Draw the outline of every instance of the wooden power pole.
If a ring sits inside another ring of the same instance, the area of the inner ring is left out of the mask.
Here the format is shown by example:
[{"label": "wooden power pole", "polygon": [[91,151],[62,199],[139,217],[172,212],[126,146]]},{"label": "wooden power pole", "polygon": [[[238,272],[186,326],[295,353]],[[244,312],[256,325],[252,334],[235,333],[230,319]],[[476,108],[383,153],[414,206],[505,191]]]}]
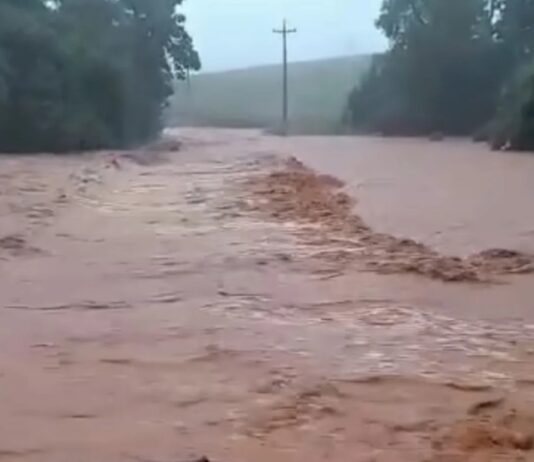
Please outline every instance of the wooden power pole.
[{"label": "wooden power pole", "polygon": [[282,130],[284,136],[288,134],[288,64],[287,41],[287,36],[298,31],[295,29],[288,29],[287,26],[286,20],[284,20],[282,29],[274,29],[273,32],[277,34],[281,34],[283,41],[283,101],[282,124]]}]

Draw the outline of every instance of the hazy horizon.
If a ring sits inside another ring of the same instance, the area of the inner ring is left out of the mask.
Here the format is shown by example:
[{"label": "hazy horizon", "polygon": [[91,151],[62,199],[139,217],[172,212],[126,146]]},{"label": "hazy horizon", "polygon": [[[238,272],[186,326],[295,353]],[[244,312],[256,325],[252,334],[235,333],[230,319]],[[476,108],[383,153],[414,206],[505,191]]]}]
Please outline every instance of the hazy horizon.
[{"label": "hazy horizon", "polygon": [[289,26],[298,28],[298,33],[291,36],[289,46],[289,61],[302,61],[375,52],[385,48],[386,40],[375,27],[374,23],[379,11],[381,0],[336,0],[335,5],[325,0],[186,0],[182,9],[187,16],[187,27],[202,58],[204,72],[226,70],[278,63],[281,57],[281,36],[272,33],[272,29],[280,27],[284,18],[287,18]]}]

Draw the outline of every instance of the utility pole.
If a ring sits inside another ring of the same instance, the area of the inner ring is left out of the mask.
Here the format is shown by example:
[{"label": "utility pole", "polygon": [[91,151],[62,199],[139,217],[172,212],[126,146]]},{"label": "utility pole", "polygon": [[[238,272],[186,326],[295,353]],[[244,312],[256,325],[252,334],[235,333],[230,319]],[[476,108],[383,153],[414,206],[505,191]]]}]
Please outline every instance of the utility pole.
[{"label": "utility pole", "polygon": [[273,32],[277,34],[281,34],[283,39],[283,100],[282,129],[284,137],[288,134],[288,67],[287,44],[287,36],[298,31],[295,29],[288,29],[286,21],[284,18],[282,29],[274,29]]}]

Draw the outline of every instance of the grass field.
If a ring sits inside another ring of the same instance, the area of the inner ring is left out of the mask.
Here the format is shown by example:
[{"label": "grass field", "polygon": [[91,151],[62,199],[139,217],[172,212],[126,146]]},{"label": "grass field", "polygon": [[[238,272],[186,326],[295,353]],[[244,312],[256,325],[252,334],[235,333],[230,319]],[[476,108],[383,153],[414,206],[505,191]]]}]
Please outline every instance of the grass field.
[{"label": "grass field", "polygon": [[[257,127],[269,129],[279,128],[281,112],[281,66],[276,65],[258,67],[214,73],[203,73],[193,76],[189,86],[183,82],[177,83],[177,90],[168,112],[168,125],[190,125],[232,127]],[[369,56],[353,56],[316,61],[293,63],[289,64],[290,106],[290,130],[294,133],[326,134],[339,132],[342,128],[342,117],[348,94],[367,67],[370,61]]]}]

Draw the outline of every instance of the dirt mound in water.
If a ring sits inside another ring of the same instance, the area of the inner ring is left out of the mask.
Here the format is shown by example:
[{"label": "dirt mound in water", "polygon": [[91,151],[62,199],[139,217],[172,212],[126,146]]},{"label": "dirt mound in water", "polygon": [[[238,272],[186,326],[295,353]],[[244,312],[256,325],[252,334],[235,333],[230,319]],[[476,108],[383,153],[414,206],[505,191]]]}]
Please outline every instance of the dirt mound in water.
[{"label": "dirt mound in water", "polygon": [[[488,281],[497,275],[534,272],[534,256],[507,249],[490,249],[465,258],[445,256],[423,244],[410,240],[375,232],[354,211],[355,201],[341,189],[344,185],[339,179],[326,175],[321,175],[308,168],[295,158],[290,158],[282,169],[257,177],[251,178],[248,184],[254,198],[252,209],[268,214],[271,218],[282,221],[294,221],[304,224],[312,224],[317,226],[310,239],[316,242],[318,233],[326,232],[329,237],[342,236],[351,239],[350,259],[364,264],[369,269],[384,274],[401,273],[413,273],[444,281],[466,281],[477,282]],[[323,243],[328,243],[329,239],[324,236]]]}]

